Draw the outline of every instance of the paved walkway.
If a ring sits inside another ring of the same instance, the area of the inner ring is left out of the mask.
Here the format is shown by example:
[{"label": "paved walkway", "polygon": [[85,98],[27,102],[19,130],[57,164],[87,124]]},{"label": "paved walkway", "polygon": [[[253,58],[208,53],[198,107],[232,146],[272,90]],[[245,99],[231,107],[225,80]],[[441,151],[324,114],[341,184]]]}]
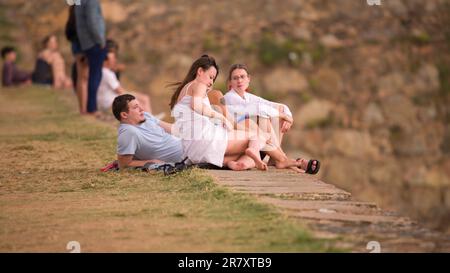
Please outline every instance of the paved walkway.
[{"label": "paved walkway", "polygon": [[347,247],[356,252],[369,252],[375,249],[368,246],[378,244],[368,242],[375,241],[379,243],[381,252],[450,252],[450,237],[424,228],[409,219],[381,209],[375,203],[354,201],[350,193],[319,180],[315,176],[304,174],[297,174],[292,171],[278,170],[271,168],[268,172],[252,171],[234,172],[230,171],[214,170],[209,171],[218,183],[239,192],[244,192],[255,196],[263,202],[273,205],[289,217],[296,218],[308,226],[318,238],[337,238],[338,246]]}]

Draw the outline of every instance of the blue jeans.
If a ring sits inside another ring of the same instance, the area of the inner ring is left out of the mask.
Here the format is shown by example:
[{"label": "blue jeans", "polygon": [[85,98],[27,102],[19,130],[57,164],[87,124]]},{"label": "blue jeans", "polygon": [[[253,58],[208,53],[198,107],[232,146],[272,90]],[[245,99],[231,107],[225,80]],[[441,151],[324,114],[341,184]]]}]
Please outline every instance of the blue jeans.
[{"label": "blue jeans", "polygon": [[101,81],[102,77],[102,71],[103,63],[105,59],[106,55],[106,49],[101,47],[97,43],[96,45],[84,51],[85,54],[88,60],[89,70],[88,89],[87,112],[91,113],[97,111],[97,91]]}]

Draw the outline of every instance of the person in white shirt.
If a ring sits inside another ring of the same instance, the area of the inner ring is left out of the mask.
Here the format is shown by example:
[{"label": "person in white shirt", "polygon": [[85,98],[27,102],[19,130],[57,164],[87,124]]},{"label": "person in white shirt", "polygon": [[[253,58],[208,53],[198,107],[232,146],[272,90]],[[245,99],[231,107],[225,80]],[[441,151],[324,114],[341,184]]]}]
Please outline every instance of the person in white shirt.
[{"label": "person in white shirt", "polygon": [[[229,114],[234,119],[237,124],[244,124],[242,121],[250,119],[255,120],[259,127],[265,131],[274,133],[280,145],[284,134],[289,131],[293,123],[292,113],[286,105],[269,101],[248,92],[250,81],[250,75],[247,66],[242,64],[233,64],[230,69],[228,78],[229,90],[224,96],[225,103]],[[248,127],[248,121],[246,121],[247,125]]]},{"label": "person in white shirt", "polygon": [[[226,112],[228,118],[235,123],[236,128],[240,129],[255,130],[260,129],[264,132],[270,133],[272,139],[277,139],[280,147],[282,139],[284,134],[289,131],[293,123],[293,118],[290,109],[285,105],[280,103],[272,102],[255,95],[248,92],[251,78],[247,66],[243,64],[235,64],[230,67],[228,78],[228,83],[229,91],[223,96],[225,107],[221,109]],[[320,162],[314,159],[310,160],[300,158],[298,159],[302,164],[302,169],[311,174],[316,174],[320,167]],[[270,159],[269,165],[273,164]]]},{"label": "person in white shirt", "polygon": [[125,90],[121,85],[115,73],[112,69],[116,64],[117,61],[115,52],[109,51],[104,62],[102,70],[102,79],[98,90],[97,97],[97,101],[98,107],[102,110],[107,110],[111,109],[112,104],[115,98],[120,95],[127,93],[131,93],[137,100],[145,112],[151,113],[151,105],[149,96],[141,93],[125,91]]}]

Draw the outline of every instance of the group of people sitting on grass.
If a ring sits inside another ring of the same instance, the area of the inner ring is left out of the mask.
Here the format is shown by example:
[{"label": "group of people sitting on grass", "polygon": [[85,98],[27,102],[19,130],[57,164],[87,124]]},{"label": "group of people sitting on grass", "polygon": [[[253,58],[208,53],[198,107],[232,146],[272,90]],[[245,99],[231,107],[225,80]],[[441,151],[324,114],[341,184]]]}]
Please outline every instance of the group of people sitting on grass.
[{"label": "group of people sitting on grass", "polygon": [[32,83],[39,84],[50,85],[57,89],[72,88],[72,80],[66,75],[65,68],[65,62],[59,50],[58,42],[55,35],[49,35],[42,40],[42,49],[38,52],[34,68],[32,72],[17,68],[16,63],[17,57],[17,53],[15,48],[11,46],[2,47],[1,54],[3,60],[2,77],[2,85],[5,87],[27,85]]},{"label": "group of people sitting on grass", "polygon": [[157,119],[144,109],[138,97],[131,94],[123,94],[116,97],[112,104],[113,115],[119,120],[117,151],[119,168],[132,167],[141,167],[147,164],[159,164],[165,162],[179,162],[187,158],[190,164],[208,163],[214,166],[238,171],[256,168],[263,171],[268,169],[268,164],[280,169],[291,169],[300,173],[317,174],[321,163],[316,159],[308,160],[301,158],[293,159],[288,157],[281,148],[283,134],[289,131],[293,123],[292,113],[286,105],[269,101],[248,92],[251,78],[247,67],[242,64],[236,64],[231,67],[227,77],[229,89],[224,96],[221,91],[212,89],[220,68],[213,57],[204,54],[193,63],[183,81],[173,85],[174,91],[170,105],[175,122],[171,124]]}]

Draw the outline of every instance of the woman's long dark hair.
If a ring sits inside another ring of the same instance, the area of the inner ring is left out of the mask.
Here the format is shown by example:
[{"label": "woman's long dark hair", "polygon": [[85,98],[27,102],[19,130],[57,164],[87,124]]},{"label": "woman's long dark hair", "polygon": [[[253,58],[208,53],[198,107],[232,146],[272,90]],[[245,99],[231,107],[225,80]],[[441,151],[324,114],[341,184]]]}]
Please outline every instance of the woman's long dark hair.
[{"label": "woman's long dark hair", "polygon": [[209,69],[210,67],[214,67],[217,71],[216,77],[215,76],[214,82],[219,73],[219,68],[215,61],[216,60],[212,57],[207,55],[203,55],[193,63],[190,68],[189,71],[182,82],[178,82],[168,85],[171,86],[175,86],[175,90],[170,102],[170,108],[173,109],[173,108],[177,102],[181,91],[186,84],[192,81],[196,78],[198,68],[202,68],[205,71]]}]

